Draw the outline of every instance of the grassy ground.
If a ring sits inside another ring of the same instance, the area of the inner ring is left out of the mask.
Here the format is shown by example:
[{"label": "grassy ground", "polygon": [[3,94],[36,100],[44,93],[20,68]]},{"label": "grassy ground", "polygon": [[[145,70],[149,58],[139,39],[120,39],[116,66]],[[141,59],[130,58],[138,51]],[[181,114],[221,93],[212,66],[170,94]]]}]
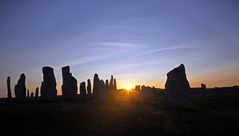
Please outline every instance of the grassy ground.
[{"label": "grassy ground", "polygon": [[94,100],[90,101],[74,101],[51,103],[37,103],[15,104],[0,104],[0,136],[11,135],[32,136],[37,135],[41,136],[45,135],[52,136],[70,135],[107,136],[133,135],[135,136],[140,135],[144,136],[151,135],[228,135],[238,133],[239,119],[239,95],[232,95],[202,96],[193,96],[191,97],[194,107],[193,109],[178,109],[168,106],[163,95],[155,95],[151,97],[146,97],[136,93],[120,93],[116,94],[112,94],[106,101],[98,101]]}]

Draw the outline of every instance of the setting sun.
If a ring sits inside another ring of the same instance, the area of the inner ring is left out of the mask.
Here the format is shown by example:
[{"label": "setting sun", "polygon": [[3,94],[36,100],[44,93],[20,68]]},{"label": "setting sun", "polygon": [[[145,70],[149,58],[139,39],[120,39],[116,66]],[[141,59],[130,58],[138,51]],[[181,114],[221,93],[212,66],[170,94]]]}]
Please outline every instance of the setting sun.
[{"label": "setting sun", "polygon": [[131,91],[133,88],[134,87],[130,84],[127,84],[125,88],[127,91]]}]

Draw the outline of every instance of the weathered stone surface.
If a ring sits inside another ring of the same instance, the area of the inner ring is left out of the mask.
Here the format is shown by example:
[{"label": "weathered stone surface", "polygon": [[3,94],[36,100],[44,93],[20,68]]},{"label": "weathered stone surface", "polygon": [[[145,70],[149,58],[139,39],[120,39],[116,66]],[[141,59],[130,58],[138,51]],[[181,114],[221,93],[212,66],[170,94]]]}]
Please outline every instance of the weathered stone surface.
[{"label": "weathered stone surface", "polygon": [[201,90],[200,95],[204,96],[206,92],[206,85],[202,83],[201,84]]},{"label": "weathered stone surface", "polygon": [[80,95],[85,96],[86,94],[86,86],[85,82],[81,82],[80,85]]},{"label": "weathered stone surface", "polygon": [[44,67],[42,68],[43,76],[43,81],[41,85],[41,100],[46,101],[51,101],[56,99],[57,93],[56,84],[57,86],[56,81],[53,68],[49,67]]},{"label": "weathered stone surface", "polygon": [[91,95],[91,82],[89,78],[87,81],[87,94],[90,95]]},{"label": "weathered stone surface", "polygon": [[168,73],[167,74],[167,80],[165,86],[167,96],[168,100],[172,105],[173,106],[180,108],[189,108],[192,106],[190,100],[189,101],[190,86],[186,76],[185,69],[184,65],[182,63],[180,66],[174,69]]},{"label": "weathered stone surface", "polygon": [[63,80],[62,91],[62,96],[65,97],[72,97],[77,96],[77,82],[76,77],[75,79],[72,75],[72,73],[70,73],[70,67],[68,66],[64,66],[66,67],[62,67],[62,76]]},{"label": "weathered stone surface", "polygon": [[10,81],[11,83],[10,78],[9,76],[7,79],[7,97],[8,99],[12,99],[11,89],[11,85]]},{"label": "weathered stone surface", "polygon": [[39,96],[39,87],[37,87],[35,93],[35,98],[37,99]]},{"label": "weathered stone surface", "polygon": [[21,74],[20,79],[18,81],[17,85],[15,85],[15,90],[14,88],[15,92],[15,96],[16,100],[25,100],[26,98],[26,88],[25,84],[26,78],[25,74]]}]

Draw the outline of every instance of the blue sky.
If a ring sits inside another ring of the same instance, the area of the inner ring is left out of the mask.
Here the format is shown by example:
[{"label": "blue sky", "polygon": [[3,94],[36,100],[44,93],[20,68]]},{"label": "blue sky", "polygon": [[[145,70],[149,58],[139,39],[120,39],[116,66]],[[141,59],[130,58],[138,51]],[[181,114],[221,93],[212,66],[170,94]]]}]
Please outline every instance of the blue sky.
[{"label": "blue sky", "polygon": [[0,96],[6,96],[6,82],[7,76],[11,76],[12,80],[12,91],[21,73],[25,73],[27,77],[27,87],[32,91],[41,84],[42,78],[41,67],[48,66],[54,67],[59,89],[61,82],[61,67],[67,65],[71,65],[71,71],[78,80],[78,84],[83,81],[93,78],[94,73],[98,73],[100,78],[107,79],[112,73],[118,80],[118,86],[121,88],[128,84],[142,84],[159,87],[164,87],[167,72],[182,63],[185,64],[187,73],[191,86],[199,86],[202,81],[210,87],[221,86],[239,85],[239,56],[238,52],[239,48],[239,2],[235,0],[184,0],[182,1],[164,0],[87,0],[83,1],[79,0],[52,0],[48,1],[44,0],[39,1],[27,0],[1,0],[0,6]]}]

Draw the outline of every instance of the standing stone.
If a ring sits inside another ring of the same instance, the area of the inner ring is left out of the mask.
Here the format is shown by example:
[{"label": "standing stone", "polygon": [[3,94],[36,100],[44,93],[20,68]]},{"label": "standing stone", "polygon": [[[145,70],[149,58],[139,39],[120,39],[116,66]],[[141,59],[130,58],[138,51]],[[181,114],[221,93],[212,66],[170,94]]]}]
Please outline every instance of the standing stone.
[{"label": "standing stone", "polygon": [[135,88],[135,90],[139,92],[140,90],[140,85],[136,85]]},{"label": "standing stone", "polygon": [[100,81],[98,75],[99,74],[95,74],[94,76],[93,87],[93,93],[97,98],[98,93],[100,89]]},{"label": "standing stone", "polygon": [[91,95],[91,83],[89,78],[87,81],[87,94],[90,95]]},{"label": "standing stone", "polygon": [[18,81],[18,82],[15,86],[15,90],[14,88],[15,92],[15,96],[16,100],[25,100],[26,98],[26,88],[25,84],[26,78],[25,74],[22,73],[19,80]]},{"label": "standing stone", "polygon": [[80,85],[80,95],[85,96],[86,94],[86,86],[85,82],[81,82]]},{"label": "standing stone", "polygon": [[76,77],[75,79],[72,75],[72,73],[70,73],[70,67],[68,66],[64,66],[66,67],[62,67],[62,75],[63,79],[62,92],[62,96],[65,97],[72,97],[77,96],[77,82]]},{"label": "standing stone", "polygon": [[107,92],[111,90],[110,89],[109,80],[107,79],[105,83],[105,89]]},{"label": "standing stone", "polygon": [[37,87],[35,93],[35,99],[37,99],[39,95],[39,87]]},{"label": "standing stone", "polygon": [[201,90],[200,95],[203,96],[205,95],[206,91],[206,85],[202,83],[201,84]]},{"label": "standing stone", "polygon": [[7,97],[8,99],[12,99],[11,88],[10,77],[8,77],[7,80]]},{"label": "standing stone", "polygon": [[105,85],[108,86],[109,86],[109,80],[108,79],[105,81]]},{"label": "standing stone", "polygon": [[53,68],[49,67],[44,67],[42,68],[43,76],[43,81],[41,85],[41,100],[46,101],[51,101],[56,99],[57,93],[56,84],[57,86],[56,81]]},{"label": "standing stone", "polygon": [[110,84],[110,91],[113,91],[114,87],[114,80],[113,75],[111,75]]},{"label": "standing stone", "polygon": [[30,97],[32,100],[34,98],[34,94],[35,93],[31,92]]},{"label": "standing stone", "polygon": [[167,74],[167,80],[165,86],[167,96],[168,100],[172,105],[173,106],[180,108],[189,108],[192,106],[190,101],[189,98],[190,86],[186,76],[185,69],[184,65],[182,63],[180,66],[174,69],[168,73]]},{"label": "standing stone", "polygon": [[100,80],[99,87],[98,99],[101,100],[105,100],[105,99],[107,96],[108,91],[106,89],[106,83],[105,85],[104,80]]},{"label": "standing stone", "polygon": [[31,98],[30,97],[30,93],[28,89],[27,91],[27,99]]},{"label": "standing stone", "polygon": [[117,91],[117,87],[116,78],[114,80],[114,91]]}]

